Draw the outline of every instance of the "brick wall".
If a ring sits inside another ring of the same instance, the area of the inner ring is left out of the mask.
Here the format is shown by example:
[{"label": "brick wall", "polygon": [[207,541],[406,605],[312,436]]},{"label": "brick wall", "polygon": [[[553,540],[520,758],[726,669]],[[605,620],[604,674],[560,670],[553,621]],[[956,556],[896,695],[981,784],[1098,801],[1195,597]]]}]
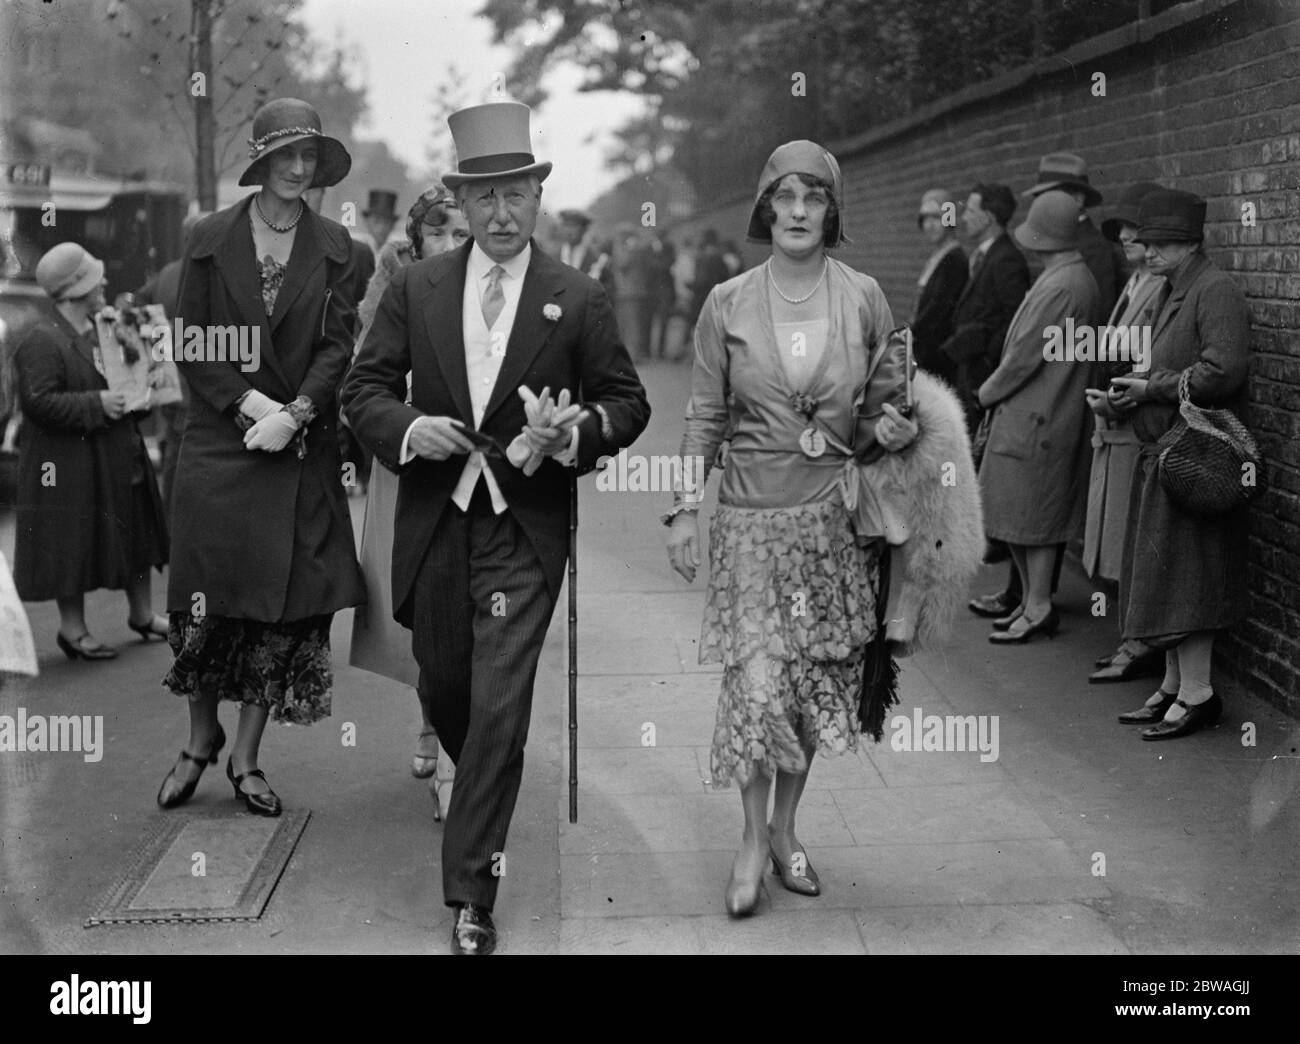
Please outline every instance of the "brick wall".
[{"label": "brick wall", "polygon": [[[1265,489],[1253,506],[1249,575],[1251,618],[1216,649],[1215,684],[1226,695],[1247,690],[1300,715],[1300,321],[1300,4],[1288,1],[1223,3],[1203,0],[1178,7],[927,107],[910,118],[829,147],[841,162],[846,182],[846,229],[854,242],[837,256],[878,278],[900,320],[912,314],[918,273],[928,251],[917,233],[914,214],[922,190],[942,186],[962,200],[974,181],[1004,181],[1018,193],[1031,186],[1040,155],[1061,149],[1084,155],[1094,183],[1112,199],[1132,181],[1152,180],[1199,194],[1208,201],[1207,251],[1216,264],[1233,273],[1249,298],[1253,322],[1250,424],[1266,457]],[[741,243],[753,195],[745,194],[674,225],[674,233],[712,227]],[[747,263],[763,261],[767,248],[743,244]],[[1091,95],[1094,72],[1106,74],[1106,97]],[[1244,203],[1254,203],[1256,226],[1242,225]],[[1023,200],[1012,225],[1024,218]]]}]

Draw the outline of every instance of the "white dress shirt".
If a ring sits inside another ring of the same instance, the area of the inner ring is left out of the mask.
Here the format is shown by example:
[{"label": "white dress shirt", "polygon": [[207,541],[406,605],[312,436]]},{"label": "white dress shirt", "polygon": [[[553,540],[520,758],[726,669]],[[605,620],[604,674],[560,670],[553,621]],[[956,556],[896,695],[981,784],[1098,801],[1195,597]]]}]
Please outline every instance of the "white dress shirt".
[{"label": "white dress shirt", "polygon": [[[520,253],[503,262],[494,262],[475,242],[469,253],[462,305],[462,328],[468,384],[475,429],[480,428],[503,361],[515,319],[524,280],[531,258],[531,244],[526,245]],[[492,471],[478,450],[470,453],[452,496],[453,501],[463,512],[467,510],[480,475],[486,480],[494,514],[504,513],[507,505]],[[499,264],[503,271],[500,282],[505,301],[492,327],[488,327],[483,316],[482,303],[494,266]],[[569,448],[553,457],[563,464],[576,464],[577,430],[575,426]],[[416,455],[408,448],[411,432],[417,420],[408,428],[401,447],[400,461],[405,464]]]}]

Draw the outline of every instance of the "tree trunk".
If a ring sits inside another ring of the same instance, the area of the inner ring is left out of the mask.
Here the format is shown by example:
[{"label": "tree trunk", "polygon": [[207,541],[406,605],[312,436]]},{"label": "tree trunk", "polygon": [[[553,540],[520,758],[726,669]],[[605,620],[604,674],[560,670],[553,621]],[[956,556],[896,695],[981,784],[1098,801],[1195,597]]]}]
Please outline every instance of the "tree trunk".
[{"label": "tree trunk", "polygon": [[217,200],[215,154],[215,133],[211,93],[212,85],[212,21],[211,0],[192,0],[192,15],[191,72],[201,74],[201,90],[195,95],[192,78],[191,92],[194,104],[196,139],[196,193],[200,210],[215,211]]}]

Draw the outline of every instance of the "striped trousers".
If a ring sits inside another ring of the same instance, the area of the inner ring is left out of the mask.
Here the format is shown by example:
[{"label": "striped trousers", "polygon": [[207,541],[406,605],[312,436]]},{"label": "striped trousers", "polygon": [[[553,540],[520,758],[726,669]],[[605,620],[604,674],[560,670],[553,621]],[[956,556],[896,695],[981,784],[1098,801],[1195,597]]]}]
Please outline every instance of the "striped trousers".
[{"label": "striped trousers", "polygon": [[500,880],[509,863],[504,857],[507,833],[521,781],[537,664],[555,604],[533,546],[509,510],[494,515],[485,481],[479,480],[467,512],[448,504],[414,584],[412,649],[420,669],[418,692],[442,745],[456,765],[455,783],[444,827],[442,868],[445,904],[471,903],[492,910]]}]

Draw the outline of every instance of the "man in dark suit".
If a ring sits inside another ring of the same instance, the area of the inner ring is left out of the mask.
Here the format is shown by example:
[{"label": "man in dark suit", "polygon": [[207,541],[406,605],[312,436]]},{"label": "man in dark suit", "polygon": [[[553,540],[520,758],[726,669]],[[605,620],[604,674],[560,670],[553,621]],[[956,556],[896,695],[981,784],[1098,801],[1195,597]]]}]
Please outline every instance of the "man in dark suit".
[{"label": "man in dark suit", "polygon": [[[956,388],[965,409],[968,427],[973,437],[984,414],[977,397],[978,389],[999,363],[1007,330],[1030,285],[1027,261],[1006,231],[1017,204],[1011,190],[1002,184],[979,183],[971,190],[962,215],[963,230],[974,242],[969,261],[970,276],[954,309],[952,335],[941,345],[938,353],[956,368]],[[973,599],[969,607],[979,615],[1001,617],[1011,612],[1019,604],[1021,591],[1018,571],[1011,565],[1008,585],[1002,592]],[[1010,556],[1004,544],[991,547],[987,562]]]},{"label": "man in dark suit", "polygon": [[590,234],[591,217],[583,211],[576,209],[566,209],[559,212],[561,245],[559,257],[562,262],[599,281],[609,297],[614,299],[616,286],[614,268],[611,254],[601,248]]},{"label": "man in dark suit", "polygon": [[969,261],[970,276],[958,299],[952,318],[953,332],[939,347],[939,353],[956,371],[956,389],[965,408],[969,430],[974,435],[982,413],[976,393],[985,379],[997,368],[1007,328],[1031,284],[1026,260],[1005,230],[1016,208],[1016,200],[1007,185],[980,183],[970,191],[962,216],[963,231],[974,242]]},{"label": "man in dark suit", "polygon": [[[526,106],[508,102],[474,106],[449,117],[460,168],[443,179],[467,217],[474,241],[452,252],[409,265],[393,277],[345,386],[344,407],[355,432],[380,462],[401,474],[392,553],[393,617],[413,630],[412,648],[420,670],[419,693],[444,749],[456,763],[456,782],[445,824],[442,855],[444,901],[456,911],[451,952],[484,955],[496,947],[491,913],[504,863],[505,840],[520,784],[537,661],[563,578],[567,557],[569,477],[632,443],[648,423],[650,408],[600,283],[542,253],[532,241],[543,181],[552,165],[533,161]],[[571,393],[579,408],[562,409],[568,395],[526,406],[520,397],[545,388]],[[406,404],[407,372],[411,374],[411,403]]]}]

